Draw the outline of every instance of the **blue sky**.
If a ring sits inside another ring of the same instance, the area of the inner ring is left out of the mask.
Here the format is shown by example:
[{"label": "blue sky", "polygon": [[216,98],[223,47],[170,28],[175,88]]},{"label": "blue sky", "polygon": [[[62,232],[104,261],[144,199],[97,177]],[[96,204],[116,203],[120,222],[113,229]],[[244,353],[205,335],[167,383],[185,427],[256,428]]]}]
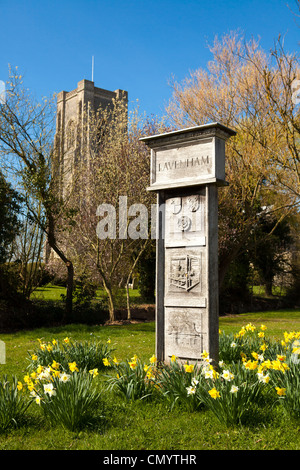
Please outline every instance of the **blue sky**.
[{"label": "blue sky", "polygon": [[205,66],[211,57],[206,44],[211,43],[216,35],[221,36],[229,31],[241,29],[247,38],[260,36],[262,48],[269,50],[279,34],[285,35],[286,47],[290,50],[298,50],[300,37],[300,17],[297,24],[289,7],[296,11],[295,0],[223,0],[85,0],[0,0],[0,80],[6,81],[8,76],[8,65],[17,66],[24,77],[25,84],[37,96],[47,96],[62,90],[70,91],[76,87],[79,80],[92,78],[92,56],[94,56],[94,81],[96,86],[110,90],[123,89],[129,91],[129,100],[134,103],[139,100],[141,110],[149,114],[163,114],[165,105],[171,96],[171,89],[168,83],[171,77],[181,80],[188,76],[190,71]]}]

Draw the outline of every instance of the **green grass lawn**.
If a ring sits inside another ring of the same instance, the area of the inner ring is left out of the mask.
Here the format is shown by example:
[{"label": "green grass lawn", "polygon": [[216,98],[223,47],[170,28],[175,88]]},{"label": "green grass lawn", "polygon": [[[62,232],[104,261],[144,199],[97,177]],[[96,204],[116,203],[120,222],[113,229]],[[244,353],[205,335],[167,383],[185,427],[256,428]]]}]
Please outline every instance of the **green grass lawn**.
[{"label": "green grass lawn", "polygon": [[[281,408],[276,407],[266,415],[262,412],[255,421],[245,426],[227,428],[219,423],[216,417],[209,411],[188,412],[175,407],[172,412],[166,404],[146,402],[127,402],[111,393],[103,391],[103,398],[105,410],[106,424],[103,429],[87,429],[74,434],[59,427],[51,427],[40,414],[37,405],[32,404],[27,413],[27,419],[19,429],[13,430],[6,434],[0,434],[0,450],[79,450],[83,449],[100,450],[283,450],[300,450],[300,422],[287,417]],[[0,339],[6,343],[6,364],[0,364],[0,378],[5,374],[16,375],[22,380],[28,364],[27,353],[33,351],[37,346],[39,338],[48,341],[55,339],[63,340],[67,336],[75,340],[86,340],[97,339],[105,342],[109,339],[118,359],[129,359],[135,354],[147,362],[155,350],[155,324],[151,322],[124,325],[104,326],[69,325],[52,328],[42,328],[30,331],[22,331],[11,334],[0,334]],[[236,332],[244,325],[251,322],[259,327],[263,322],[267,327],[267,334],[275,338],[281,338],[284,331],[300,331],[300,310],[283,310],[274,312],[260,312],[220,318],[220,329],[226,332]],[[99,373],[99,387],[105,378]]]},{"label": "green grass lawn", "polygon": [[[58,301],[62,300],[62,296],[66,296],[66,287],[60,286],[50,284],[45,286],[39,287],[35,289],[31,296],[32,299]],[[132,304],[141,304],[142,300],[138,289],[130,289],[129,293]],[[95,301],[107,299],[107,295],[104,289],[98,288],[96,294]],[[126,306],[126,293],[125,289],[120,289],[120,295],[121,299],[123,305]]]}]

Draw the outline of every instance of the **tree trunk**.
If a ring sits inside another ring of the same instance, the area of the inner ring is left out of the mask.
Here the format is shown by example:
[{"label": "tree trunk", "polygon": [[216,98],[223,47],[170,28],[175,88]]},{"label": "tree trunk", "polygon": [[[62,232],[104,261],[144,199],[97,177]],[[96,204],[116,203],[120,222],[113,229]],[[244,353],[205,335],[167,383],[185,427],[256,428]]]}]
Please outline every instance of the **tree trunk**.
[{"label": "tree trunk", "polygon": [[64,254],[57,246],[54,231],[54,222],[51,216],[48,217],[49,225],[48,229],[47,238],[49,245],[64,263],[67,269],[67,283],[66,287],[67,291],[66,295],[65,312],[63,319],[64,322],[68,322],[72,320],[73,306],[73,299],[74,277],[74,269],[73,264]]},{"label": "tree trunk", "polygon": [[149,239],[146,239],[141,248],[131,267],[131,268],[127,277],[126,283],[126,287],[127,307],[127,320],[131,320],[130,298],[129,293],[129,282],[133,275],[133,273],[141,256],[145,250],[149,242]]},{"label": "tree trunk", "polygon": [[72,318],[73,308],[73,298],[74,276],[74,268],[72,262],[68,261],[66,263],[68,276],[67,277],[67,291],[65,309],[65,315],[64,320],[65,322],[69,322]]},{"label": "tree trunk", "polygon": [[110,289],[106,289],[106,290],[108,297],[108,302],[109,314],[110,322],[114,322],[116,319],[115,314],[115,310],[114,301],[112,293]]},{"label": "tree trunk", "polygon": [[100,273],[102,277],[103,286],[108,296],[108,300],[109,318],[110,322],[114,322],[116,320],[115,313],[114,297],[113,295],[111,286],[109,282],[104,278],[103,273],[102,275],[100,270]]},{"label": "tree trunk", "polygon": [[265,281],[265,292],[267,296],[273,296],[272,287],[272,279],[268,279],[266,280]]},{"label": "tree trunk", "polygon": [[127,307],[127,320],[130,321],[131,321],[131,313],[130,304],[129,287],[129,283],[127,279],[126,286],[126,291]]}]

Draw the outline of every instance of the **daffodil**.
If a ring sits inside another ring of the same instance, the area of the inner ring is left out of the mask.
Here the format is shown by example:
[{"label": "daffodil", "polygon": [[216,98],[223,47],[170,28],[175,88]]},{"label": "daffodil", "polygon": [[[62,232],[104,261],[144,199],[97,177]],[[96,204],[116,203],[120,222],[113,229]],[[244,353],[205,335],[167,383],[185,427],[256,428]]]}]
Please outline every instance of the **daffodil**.
[{"label": "daffodil", "polygon": [[222,377],[227,381],[230,381],[234,379],[234,376],[230,371],[226,370],[224,371],[223,372],[221,376]]},{"label": "daffodil", "polygon": [[156,363],[157,359],[155,355],[153,355],[150,359],[150,363],[152,364]]},{"label": "daffodil", "polygon": [[78,373],[78,367],[75,361],[73,362],[68,364],[69,366],[70,371],[73,372],[77,371]]},{"label": "daffodil", "polygon": [[206,379],[216,379],[219,375],[217,371],[211,366],[208,366],[203,368],[202,373]]},{"label": "daffodil", "polygon": [[238,333],[236,336],[236,338],[242,337],[246,334],[246,330],[245,327],[242,327],[242,328]]},{"label": "daffodil", "polygon": [[153,375],[153,370],[149,367],[147,371],[146,376],[148,379],[154,379],[155,377],[154,373]]},{"label": "daffodil", "polygon": [[49,383],[44,385],[44,392],[48,394],[50,396],[52,396],[56,394],[56,392],[54,388],[52,383]]},{"label": "daffodil", "polygon": [[248,361],[244,363],[244,367],[249,370],[254,370],[256,369],[258,365],[258,361],[254,361],[248,360]]},{"label": "daffodil", "polygon": [[192,364],[185,364],[184,367],[186,372],[188,373],[192,373],[194,370],[194,365]]},{"label": "daffodil", "polygon": [[28,385],[28,389],[30,392],[34,390],[34,383],[33,382],[29,382]]},{"label": "daffodil", "polygon": [[65,383],[66,382],[70,380],[70,375],[64,372],[60,375],[59,379],[60,381]]},{"label": "daffodil", "polygon": [[201,354],[201,358],[204,359],[205,359],[209,358],[209,354],[205,349]]},{"label": "daffodil", "polygon": [[205,369],[203,370],[204,376],[207,379],[213,379],[214,377],[214,373],[213,369]]},{"label": "daffodil", "polygon": [[247,331],[249,331],[254,332],[256,328],[252,323],[250,323],[245,326],[247,327],[245,327]]},{"label": "daffodil", "polygon": [[43,368],[41,372],[38,377],[40,379],[51,379],[51,369],[49,368]]},{"label": "daffodil", "polygon": [[106,358],[104,358],[103,361],[104,366],[109,367],[110,365],[110,363],[108,359]]},{"label": "daffodil", "polygon": [[187,390],[187,394],[190,395],[195,394],[196,392],[196,387],[194,386],[190,386],[186,388]]},{"label": "daffodil", "polygon": [[93,377],[94,379],[98,374],[98,368],[96,368],[89,371],[89,372]]},{"label": "daffodil", "polygon": [[216,399],[220,397],[220,393],[215,389],[217,388],[214,388],[208,391],[208,392],[210,396],[214,399]]},{"label": "daffodil", "polygon": [[35,354],[34,353],[31,357],[32,360],[34,361],[38,359],[38,356]]},{"label": "daffodil", "polygon": [[134,370],[137,366],[137,361],[131,361],[127,363],[129,364],[129,365],[132,370]]},{"label": "daffodil", "polygon": [[20,392],[23,388],[23,386],[22,382],[18,381],[17,386],[17,388]]},{"label": "daffodil", "polygon": [[230,391],[230,393],[237,393],[239,389],[239,387],[234,385],[232,385]]},{"label": "daffodil", "polygon": [[285,396],[286,390],[285,388],[275,387],[276,390],[278,395],[281,396]]},{"label": "daffodil", "polygon": [[265,374],[262,372],[258,372],[257,377],[258,375],[259,382],[266,383],[268,383],[270,379],[270,378],[269,374]]},{"label": "daffodil", "polygon": [[285,355],[281,355],[277,354],[277,359],[282,362],[285,361],[286,357]]}]

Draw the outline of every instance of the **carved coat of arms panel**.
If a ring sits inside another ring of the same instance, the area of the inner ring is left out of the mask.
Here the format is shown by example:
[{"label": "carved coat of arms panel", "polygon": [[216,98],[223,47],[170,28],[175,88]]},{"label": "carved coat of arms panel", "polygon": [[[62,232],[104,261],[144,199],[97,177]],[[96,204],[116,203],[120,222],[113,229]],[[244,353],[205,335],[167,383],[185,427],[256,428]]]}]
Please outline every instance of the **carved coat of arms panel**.
[{"label": "carved coat of arms panel", "polygon": [[190,245],[205,245],[205,196],[198,192],[197,194],[167,198],[166,202],[165,237],[165,242],[166,246],[178,246],[179,244],[187,246]]}]

